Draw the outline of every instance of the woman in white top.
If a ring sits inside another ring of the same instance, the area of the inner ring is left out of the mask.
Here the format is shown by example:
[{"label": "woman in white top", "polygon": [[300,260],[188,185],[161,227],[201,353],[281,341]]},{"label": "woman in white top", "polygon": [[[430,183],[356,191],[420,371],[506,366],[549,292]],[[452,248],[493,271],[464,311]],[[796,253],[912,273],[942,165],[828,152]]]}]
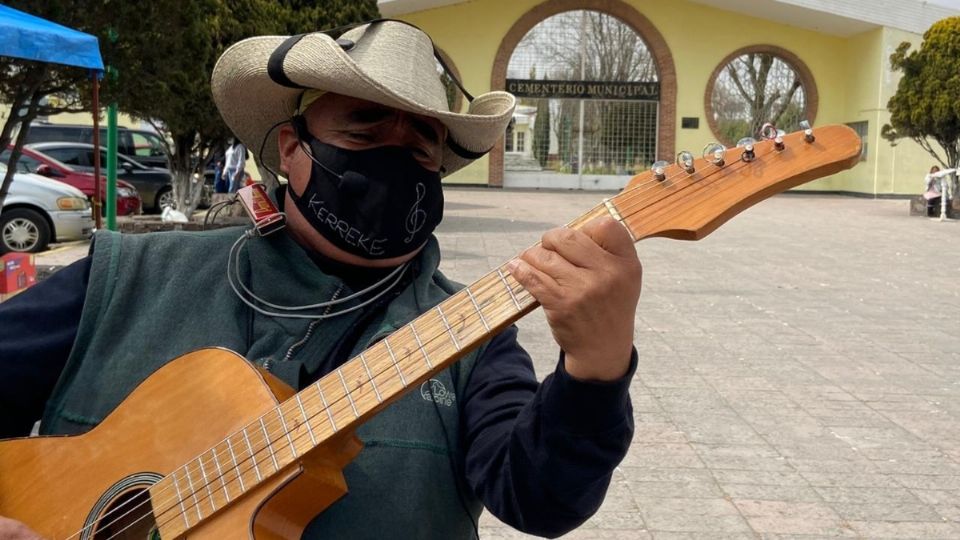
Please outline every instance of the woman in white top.
[{"label": "woman in white top", "polygon": [[246,150],[243,144],[237,140],[233,139],[230,146],[226,151],[225,155],[224,172],[228,186],[228,192],[233,193],[240,187],[240,180],[243,175],[246,156]]},{"label": "woman in white top", "polygon": [[938,166],[934,165],[925,177],[925,191],[922,196],[926,200],[927,216],[933,216],[938,215],[937,207],[943,206],[946,201],[942,197],[946,193],[946,199],[950,198],[948,181],[944,178],[948,175],[956,171],[958,169],[949,169],[941,170]]}]

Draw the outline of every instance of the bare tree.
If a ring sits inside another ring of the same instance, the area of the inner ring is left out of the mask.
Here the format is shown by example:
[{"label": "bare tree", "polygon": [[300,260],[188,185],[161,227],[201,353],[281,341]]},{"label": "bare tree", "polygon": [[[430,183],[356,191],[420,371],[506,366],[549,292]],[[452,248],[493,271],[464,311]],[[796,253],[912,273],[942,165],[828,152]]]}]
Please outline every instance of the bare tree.
[{"label": "bare tree", "polygon": [[508,78],[523,78],[533,69],[546,79],[561,80],[624,81],[657,81],[656,65],[647,46],[634,30],[615,17],[595,11],[578,10],[557,14],[542,21],[529,31],[515,49],[508,66]]},{"label": "bare tree", "polygon": [[[508,65],[508,78],[526,78],[531,72],[549,80],[620,82],[654,82],[658,80],[656,64],[648,47],[633,29],[617,18],[597,11],[577,10],[557,14],[542,21],[529,31],[517,46]],[[560,161],[571,165],[571,172],[592,162],[594,167],[602,166],[604,171],[629,171],[637,160],[646,161],[649,153],[641,147],[655,147],[656,132],[640,128],[644,114],[642,104],[625,101],[585,101],[582,134],[580,128],[580,109],[578,101],[551,99],[551,127],[558,144]],[[581,134],[584,139],[584,163],[573,166],[578,146],[577,141]]]},{"label": "bare tree", "polygon": [[[79,112],[85,109],[76,88],[86,77],[84,70],[4,57],[0,59],[0,101],[10,105],[10,113],[0,132],[0,152],[5,151],[12,141],[15,143],[8,159],[6,174],[0,183],[0,209],[2,207],[14,175],[28,129],[24,128],[39,116],[47,116],[63,112]],[[20,128],[17,139],[13,140],[13,134],[16,128]]]},{"label": "bare tree", "polygon": [[795,129],[803,118],[806,107],[806,96],[799,76],[795,69],[777,55],[757,52],[740,55],[725,66],[716,79],[711,97],[712,112],[723,136],[730,138],[730,142],[745,136],[757,136],[762,126],[768,122],[788,131]]}]

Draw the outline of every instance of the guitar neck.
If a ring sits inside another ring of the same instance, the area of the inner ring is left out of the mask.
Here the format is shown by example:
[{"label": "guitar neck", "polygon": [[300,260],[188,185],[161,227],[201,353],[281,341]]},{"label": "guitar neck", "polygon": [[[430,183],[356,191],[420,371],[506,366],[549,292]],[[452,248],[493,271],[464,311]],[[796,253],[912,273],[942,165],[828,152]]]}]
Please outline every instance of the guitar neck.
[{"label": "guitar neck", "polygon": [[[537,302],[502,265],[391,334],[173,473],[154,486],[150,492],[177,492],[176,499],[154,510],[161,513],[189,503],[212,489],[223,489],[227,501],[260,484],[307,453],[342,433],[348,433],[410,390],[447,367],[537,307]],[[851,166],[859,160],[860,146],[859,136],[842,125],[818,128],[815,142],[804,139],[802,132],[785,137],[785,149],[776,149],[772,140],[757,144],[753,161],[740,159],[742,149],[727,150],[724,165],[697,160],[694,173],[673,165],[666,170],[662,181],[647,173],[636,176],[625,189],[567,225],[578,229],[597,217],[610,216],[624,224],[635,241],[649,236],[665,236],[682,239],[699,239],[747,207],[779,191]],[[201,504],[196,504],[197,519],[205,517]]]}]

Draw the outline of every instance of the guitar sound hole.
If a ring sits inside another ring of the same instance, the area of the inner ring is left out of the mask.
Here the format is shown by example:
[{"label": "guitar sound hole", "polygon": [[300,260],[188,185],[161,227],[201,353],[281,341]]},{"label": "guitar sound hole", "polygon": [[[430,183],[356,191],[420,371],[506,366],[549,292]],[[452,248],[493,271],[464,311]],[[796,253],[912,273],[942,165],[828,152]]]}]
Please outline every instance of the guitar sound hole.
[{"label": "guitar sound hole", "polygon": [[148,491],[145,487],[128,491],[120,495],[110,503],[100,516],[92,538],[96,540],[161,540],[154,519]]}]

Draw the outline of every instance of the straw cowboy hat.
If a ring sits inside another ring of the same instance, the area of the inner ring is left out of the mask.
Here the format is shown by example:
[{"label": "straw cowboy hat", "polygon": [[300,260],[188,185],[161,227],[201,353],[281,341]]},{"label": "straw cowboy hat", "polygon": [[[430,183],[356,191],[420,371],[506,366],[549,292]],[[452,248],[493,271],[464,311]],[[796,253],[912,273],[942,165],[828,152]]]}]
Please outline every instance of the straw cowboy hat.
[{"label": "straw cowboy hat", "polygon": [[451,112],[448,107],[446,93],[437,71],[433,42],[422,30],[401,21],[379,21],[350,29],[336,40],[320,32],[293,36],[263,36],[246,39],[231,46],[219,59],[213,71],[211,84],[214,100],[226,123],[261,163],[274,171],[279,170],[279,154],[275,128],[294,115],[301,95],[310,88],[368,100],[401,110],[437,119],[449,129],[442,164],[445,174],[452,173],[489,151],[504,134],[515,107],[515,99],[511,94],[500,91],[489,92],[472,100],[466,113]]}]

